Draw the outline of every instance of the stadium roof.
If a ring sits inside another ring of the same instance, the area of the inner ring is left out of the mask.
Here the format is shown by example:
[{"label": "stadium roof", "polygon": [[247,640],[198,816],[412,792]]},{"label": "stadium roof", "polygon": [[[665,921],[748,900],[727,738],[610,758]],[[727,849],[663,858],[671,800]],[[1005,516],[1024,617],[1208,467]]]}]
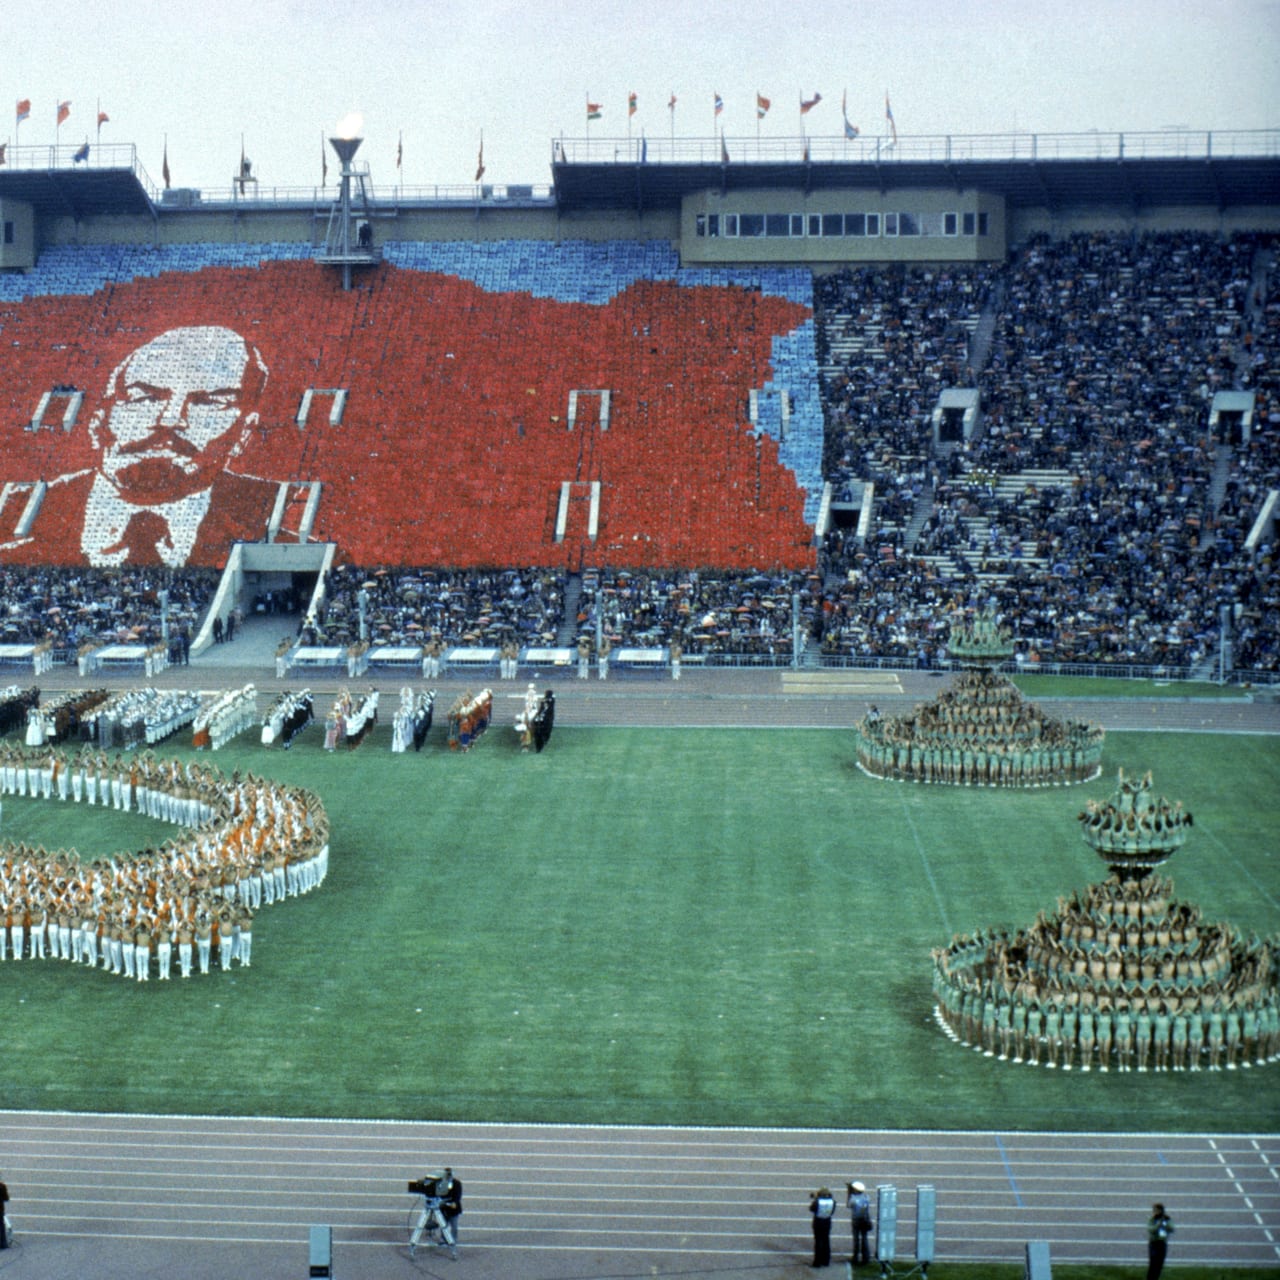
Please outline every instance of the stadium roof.
[{"label": "stadium roof", "polygon": [[553,148],[554,191],[560,208],[582,210],[618,208],[657,209],[676,207],[684,196],[707,189],[728,191],[774,187],[808,192],[849,189],[902,190],[929,188],[981,189],[1002,195],[1011,205],[1056,208],[1096,205],[1133,209],[1156,205],[1207,205],[1223,208],[1280,203],[1280,130],[1221,134],[1196,133],[951,136],[902,138],[775,140],[721,138],[696,140],[586,139],[559,141]]},{"label": "stadium roof", "polygon": [[[846,190],[979,189],[1003,196],[1013,207],[1108,207],[1131,211],[1156,206],[1206,206],[1220,209],[1280,205],[1280,129],[1220,133],[1168,131],[1152,134],[983,135],[837,139],[681,138],[666,140],[639,138],[557,140],[552,146],[552,188],[478,186],[373,189],[374,202],[426,207],[444,204],[483,205],[494,199],[556,206],[565,211],[640,211],[678,208],[684,196],[706,190],[731,191],[775,188],[813,192]],[[192,204],[211,206],[327,205],[333,197],[318,190],[251,189],[192,195],[193,201],[170,199],[185,193],[160,191],[139,164],[132,144],[93,145],[79,163],[72,147],[9,148],[0,173],[0,198],[30,203],[40,216],[81,218],[177,211]]]},{"label": "stadium roof", "polygon": [[86,159],[78,163],[74,158],[80,149],[68,147],[38,147],[8,148],[0,175],[0,199],[18,201],[32,205],[38,215],[82,218],[107,214],[137,214],[152,211],[157,192],[138,163],[133,145],[112,144],[90,146]]}]

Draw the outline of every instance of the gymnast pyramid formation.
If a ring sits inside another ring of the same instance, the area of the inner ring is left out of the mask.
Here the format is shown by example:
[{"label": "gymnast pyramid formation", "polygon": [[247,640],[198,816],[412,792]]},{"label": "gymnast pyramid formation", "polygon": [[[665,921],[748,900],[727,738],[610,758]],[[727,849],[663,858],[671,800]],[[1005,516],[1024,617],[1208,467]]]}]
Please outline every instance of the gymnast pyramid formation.
[{"label": "gymnast pyramid formation", "polygon": [[998,1059],[1063,1069],[1136,1071],[1231,1070],[1274,1062],[1280,1053],[1278,938],[1245,937],[1229,924],[1206,923],[1197,906],[1174,899],[1172,880],[1155,872],[1185,842],[1193,820],[1181,805],[1153,795],[1150,774],[1133,781],[1120,772],[1117,789],[1107,803],[1090,802],[1079,816],[1083,838],[1110,867],[1108,878],[1058,902],[1056,914],[1039,913],[1033,925],[1013,935],[992,929],[959,938],[933,952],[936,1016],[950,1038]]},{"label": "gymnast pyramid formation", "polygon": [[994,611],[988,608],[970,623],[952,627],[948,654],[964,669],[937,698],[901,717],[883,718],[874,707],[858,725],[857,762],[863,771],[875,777],[941,784],[1028,787],[1084,782],[1099,776],[1104,732],[1099,725],[1053,718],[1025,699],[1015,685],[995,669],[1014,654],[1010,631],[998,626]]}]

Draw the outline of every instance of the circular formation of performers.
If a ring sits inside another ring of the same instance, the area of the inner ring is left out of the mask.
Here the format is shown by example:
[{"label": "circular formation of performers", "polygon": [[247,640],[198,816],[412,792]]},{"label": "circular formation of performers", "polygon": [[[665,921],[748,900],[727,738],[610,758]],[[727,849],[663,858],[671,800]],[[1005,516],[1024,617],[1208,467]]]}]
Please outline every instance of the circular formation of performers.
[{"label": "circular formation of performers", "polygon": [[1109,1070],[1114,1061],[1120,1071],[1226,1069],[1275,1061],[1280,1054],[1280,940],[1243,937],[1229,925],[1204,922],[1199,907],[1173,899],[1173,881],[1152,871],[1182,844],[1193,820],[1183,807],[1152,795],[1150,774],[1136,782],[1120,773],[1116,792],[1107,804],[1090,804],[1079,816],[1083,838],[1111,865],[1112,875],[1068,899],[1060,897],[1056,914],[1040,912],[1032,926],[1013,934],[992,930],[957,937],[932,953],[936,1016],[953,1038],[1002,1060],[1054,1067]]},{"label": "circular formation of performers", "polygon": [[0,791],[46,801],[107,806],[183,827],[183,833],[128,857],[114,856],[83,862],[75,852],[8,844],[0,846],[0,959],[49,958],[93,966],[140,981],[171,978],[175,958],[181,977],[250,964],[254,913],[316,887],[325,878],[329,852],[328,820],[315,793],[239,772],[227,777],[209,765],[158,759],[148,750],[125,759],[87,748],[73,755],[0,743]]},{"label": "circular formation of performers", "polygon": [[987,669],[962,671],[937,698],[900,717],[885,718],[873,707],[856,728],[858,766],[871,776],[940,784],[1028,787],[1086,782],[1099,775],[1104,732],[1099,725],[1073,720],[1059,721],[1026,700],[1008,678]]}]

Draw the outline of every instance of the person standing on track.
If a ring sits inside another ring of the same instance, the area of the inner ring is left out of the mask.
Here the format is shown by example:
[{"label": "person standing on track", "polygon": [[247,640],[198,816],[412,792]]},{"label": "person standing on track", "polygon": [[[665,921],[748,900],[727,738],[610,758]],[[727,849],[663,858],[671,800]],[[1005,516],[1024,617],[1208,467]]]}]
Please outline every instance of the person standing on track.
[{"label": "person standing on track", "polygon": [[812,1218],[812,1226],[814,1245],[813,1268],[829,1266],[831,1261],[830,1235],[836,1204],[834,1197],[828,1188],[822,1187],[812,1196],[809,1207]]},{"label": "person standing on track", "polygon": [[1168,1240],[1175,1230],[1172,1221],[1165,1211],[1163,1204],[1155,1203],[1147,1225],[1148,1237],[1148,1254],[1149,1262],[1146,1280],[1159,1280],[1167,1256]]},{"label": "person standing on track", "polygon": [[853,1181],[847,1184],[847,1206],[850,1210],[853,1250],[851,1260],[854,1266],[869,1263],[870,1259],[868,1238],[872,1226],[871,1209],[871,1202],[864,1183],[860,1181]]},{"label": "person standing on track", "polygon": [[441,1199],[441,1208],[449,1233],[452,1238],[451,1255],[455,1260],[458,1255],[458,1220],[462,1212],[462,1182],[454,1176],[451,1168],[446,1167],[439,1184]]},{"label": "person standing on track", "polygon": [[7,1216],[7,1205],[10,1198],[6,1184],[0,1179],[0,1249],[9,1248],[9,1228]]}]

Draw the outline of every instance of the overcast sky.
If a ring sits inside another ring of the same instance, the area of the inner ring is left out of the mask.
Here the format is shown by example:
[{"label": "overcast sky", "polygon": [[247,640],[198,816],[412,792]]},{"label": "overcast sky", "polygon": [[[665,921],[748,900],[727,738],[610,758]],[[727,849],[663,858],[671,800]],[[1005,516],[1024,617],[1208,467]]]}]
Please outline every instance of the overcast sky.
[{"label": "overcast sky", "polygon": [[[101,141],[134,144],[144,169],[159,184],[166,138],[173,185],[226,190],[244,148],[264,186],[315,186],[320,180],[322,137],[352,110],[363,114],[363,160],[375,186],[471,183],[483,130],[486,181],[546,183],[553,137],[584,137],[587,95],[604,107],[592,137],[626,137],[628,93],[638,94],[632,134],[669,139],[674,91],[676,137],[712,136],[714,93],[725,100],[720,125],[729,137],[756,135],[755,93],[773,103],[760,128],[763,138],[800,135],[799,97],[823,96],[803,122],[810,136],[841,134],[841,95],[847,92],[849,117],[867,136],[884,132],[886,90],[899,134],[1280,128],[1280,0],[767,0],[353,0],[66,0],[42,9],[8,0],[0,72],[0,140],[24,146],[93,142],[98,103],[109,116]],[[55,133],[56,103],[71,100],[71,118]],[[28,97],[31,118],[16,127],[14,105]]]}]

